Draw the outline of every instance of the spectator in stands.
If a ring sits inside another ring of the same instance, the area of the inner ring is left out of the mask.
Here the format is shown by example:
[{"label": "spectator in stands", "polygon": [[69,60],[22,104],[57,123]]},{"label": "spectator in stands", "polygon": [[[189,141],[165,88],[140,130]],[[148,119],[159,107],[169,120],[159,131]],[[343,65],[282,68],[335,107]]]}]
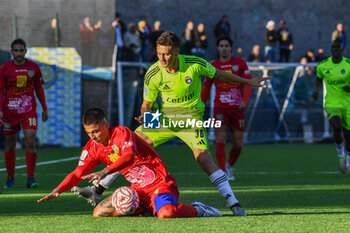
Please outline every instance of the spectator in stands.
[{"label": "spectator in stands", "polygon": [[194,25],[193,21],[188,21],[188,22],[182,36],[181,41],[181,54],[183,54],[190,55],[191,53],[192,48],[195,46],[195,40]]},{"label": "spectator in stands", "polygon": [[319,62],[327,58],[325,54],[324,55],[324,50],[323,48],[319,48],[317,53],[316,56],[316,62]]},{"label": "spectator in stands", "polygon": [[123,51],[124,43],[123,38],[126,31],[126,27],[124,22],[122,21],[120,13],[116,13],[115,18],[115,19],[112,23],[112,27],[114,28],[115,32],[115,44],[117,47],[117,60],[120,61],[122,60]]},{"label": "spectator in stands", "polygon": [[279,62],[289,62],[290,56],[290,54],[293,49],[293,37],[291,32],[289,28],[286,27],[286,23],[284,19],[280,20],[280,27],[277,32],[278,36],[279,48]]},{"label": "spectator in stands", "polygon": [[278,35],[276,31],[275,30],[275,22],[272,20],[271,20],[266,24],[265,39],[265,60],[268,62],[275,62],[276,60],[275,56],[276,52],[276,44],[278,40]]},{"label": "spectator in stands", "polygon": [[60,47],[60,35],[58,26],[57,19],[55,16],[54,19],[53,17],[50,23],[50,26],[47,33],[47,37],[46,38],[48,47]]},{"label": "spectator in stands", "polygon": [[204,30],[205,28],[205,27],[204,23],[199,23],[197,27],[197,29],[194,34],[195,34],[195,46],[192,48],[191,53],[196,56],[198,56],[202,58],[205,58],[206,50],[208,46],[207,43],[207,36]]},{"label": "spectator in stands", "polygon": [[130,23],[128,26],[128,31],[124,34],[125,47],[124,51],[125,49],[124,55],[123,55],[126,61],[136,61],[139,54],[141,50],[141,40],[139,34],[139,32],[135,23]]},{"label": "spectator in stands", "polygon": [[313,49],[309,49],[306,54],[307,62],[316,62],[316,60],[315,53]]},{"label": "spectator in stands", "polygon": [[255,44],[252,49],[251,53],[249,55],[247,60],[250,62],[264,62],[264,57],[262,53],[261,52],[260,45],[256,44]]},{"label": "spectator in stands", "polygon": [[93,38],[94,28],[91,26],[89,17],[85,17],[82,24],[80,24],[81,44],[82,50],[81,55],[82,53],[82,58],[83,64],[92,65],[93,61],[93,54],[91,54],[92,49],[93,45]]},{"label": "spectator in stands", "polygon": [[111,42],[110,36],[108,32],[110,28],[103,27],[103,22],[102,20],[98,20],[98,21],[94,27],[95,33],[94,32],[95,41],[94,43],[96,47],[95,48],[95,65],[98,66],[106,66],[107,63],[110,62],[110,56],[107,56],[107,55],[111,48]]},{"label": "spectator in stands", "polygon": [[242,59],[244,59],[245,55],[243,49],[240,47],[238,47],[236,51],[237,55],[236,56]]},{"label": "spectator in stands", "polygon": [[215,37],[217,40],[220,36],[227,35],[225,36],[230,36],[231,27],[229,22],[228,21],[227,15],[223,15],[219,22],[215,25],[214,32]]},{"label": "spectator in stands", "polygon": [[[315,70],[315,68],[313,67],[308,66],[304,66],[303,69],[302,71],[301,69],[300,77],[307,76],[311,76]],[[308,63],[308,59],[307,56],[303,56],[300,61],[300,64],[304,65]]]},{"label": "spectator in stands", "polygon": [[151,62],[156,62],[158,59],[156,53],[156,42],[158,38],[164,31],[162,29],[162,25],[160,21],[155,21],[154,23],[154,27],[151,33],[150,38],[151,47],[152,53],[151,58]]},{"label": "spectator in stands", "polygon": [[138,28],[139,34],[141,41],[141,50],[139,54],[140,56],[139,55],[140,60],[144,62],[148,62],[149,60],[149,53],[148,53],[150,41],[150,36],[152,31],[150,26],[148,25],[146,20],[145,19],[141,19],[138,23]]},{"label": "spectator in stands", "polygon": [[344,49],[343,54],[346,54],[346,34],[344,30],[343,29],[343,25],[342,23],[338,23],[336,27],[336,29],[337,30],[333,31],[332,36],[332,42],[336,40],[337,39],[341,40],[342,44],[343,42]]}]

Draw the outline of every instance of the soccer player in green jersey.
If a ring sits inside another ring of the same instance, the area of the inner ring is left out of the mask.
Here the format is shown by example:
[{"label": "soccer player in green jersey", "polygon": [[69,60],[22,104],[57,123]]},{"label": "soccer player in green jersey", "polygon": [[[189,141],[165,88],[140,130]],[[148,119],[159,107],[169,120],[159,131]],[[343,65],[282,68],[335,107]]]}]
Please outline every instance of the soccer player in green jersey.
[{"label": "soccer player in green jersey", "polygon": [[[317,100],[319,91],[324,81],[326,91],[324,108],[328,115],[329,121],[334,130],[334,140],[336,144],[336,149],[338,153],[339,161],[339,167],[341,172],[350,174],[349,167],[350,169],[350,92],[349,86],[350,82],[350,59],[342,56],[343,50],[343,43],[339,40],[335,40],[331,46],[331,50],[332,56],[320,62],[320,63],[317,67],[317,76],[315,84],[315,90],[313,94],[314,100]],[[345,153],[344,150],[344,138],[345,140]]]},{"label": "soccer player in green jersey", "polygon": [[209,151],[206,132],[202,124],[185,124],[203,120],[204,104],[201,100],[201,76],[206,76],[224,81],[241,83],[259,87],[265,87],[261,83],[269,78],[261,78],[245,79],[231,73],[219,70],[215,68],[205,60],[194,56],[180,55],[180,41],[174,32],[166,31],[157,39],[157,54],[159,61],[152,65],[148,70],[145,76],[144,85],[143,102],[141,108],[141,116],[134,118],[142,124],[144,119],[144,113],[150,112],[153,104],[159,94],[162,100],[162,107],[160,112],[162,120],[163,128],[155,129],[147,129],[141,126],[135,130],[137,134],[154,147],[163,143],[174,137],[182,139],[192,150],[195,158],[201,168],[208,174],[211,181],[225,199],[228,205],[236,216],[246,216],[247,214],[240,205],[235,197],[224,172],[215,164]]}]

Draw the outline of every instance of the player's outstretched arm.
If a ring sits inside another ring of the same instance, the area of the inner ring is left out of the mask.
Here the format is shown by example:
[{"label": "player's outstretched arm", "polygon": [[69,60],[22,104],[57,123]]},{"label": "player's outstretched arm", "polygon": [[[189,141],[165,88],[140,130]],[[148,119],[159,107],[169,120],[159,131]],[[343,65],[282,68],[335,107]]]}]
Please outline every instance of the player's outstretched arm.
[{"label": "player's outstretched arm", "polygon": [[261,82],[263,82],[270,79],[269,77],[257,77],[250,79],[246,79],[236,75],[232,73],[227,72],[220,70],[217,69],[215,74],[214,78],[218,79],[221,81],[234,82],[238,83],[245,84],[257,87],[267,87]]},{"label": "player's outstretched arm", "polygon": [[50,200],[54,198],[56,198],[60,196],[60,191],[56,189],[57,190],[54,190],[48,195],[36,201],[38,202],[38,203]]}]

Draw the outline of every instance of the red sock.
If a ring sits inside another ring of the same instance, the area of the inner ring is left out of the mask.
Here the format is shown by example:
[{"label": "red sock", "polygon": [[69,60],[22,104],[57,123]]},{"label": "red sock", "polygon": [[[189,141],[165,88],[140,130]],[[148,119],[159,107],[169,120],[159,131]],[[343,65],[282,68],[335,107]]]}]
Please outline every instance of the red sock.
[{"label": "red sock", "polygon": [[16,152],[9,152],[5,151],[5,162],[7,170],[8,177],[13,178],[14,178],[15,169],[16,157]]},{"label": "red sock", "polygon": [[195,207],[181,203],[179,203],[176,208],[175,217],[178,218],[195,217],[197,217],[198,213]]},{"label": "red sock", "polygon": [[237,161],[241,153],[242,149],[242,147],[235,147],[233,146],[230,151],[228,162],[230,166],[233,166]]},{"label": "red sock", "polygon": [[225,143],[216,143],[216,150],[215,154],[217,162],[218,165],[221,170],[226,171],[225,164],[226,160]]},{"label": "red sock", "polygon": [[27,170],[27,174],[28,178],[34,177],[35,170],[36,166],[37,154],[36,152],[26,152],[25,156],[26,158]]}]

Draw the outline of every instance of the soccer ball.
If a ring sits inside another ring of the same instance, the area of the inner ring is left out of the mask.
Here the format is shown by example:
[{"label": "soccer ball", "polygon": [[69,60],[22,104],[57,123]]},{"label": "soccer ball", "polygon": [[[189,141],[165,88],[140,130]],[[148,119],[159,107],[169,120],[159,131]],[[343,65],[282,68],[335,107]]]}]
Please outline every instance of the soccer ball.
[{"label": "soccer ball", "polygon": [[137,192],[133,189],[129,187],[125,186],[119,188],[113,193],[112,198],[112,205],[119,214],[124,215],[129,215],[134,214],[139,205],[139,197]]}]

